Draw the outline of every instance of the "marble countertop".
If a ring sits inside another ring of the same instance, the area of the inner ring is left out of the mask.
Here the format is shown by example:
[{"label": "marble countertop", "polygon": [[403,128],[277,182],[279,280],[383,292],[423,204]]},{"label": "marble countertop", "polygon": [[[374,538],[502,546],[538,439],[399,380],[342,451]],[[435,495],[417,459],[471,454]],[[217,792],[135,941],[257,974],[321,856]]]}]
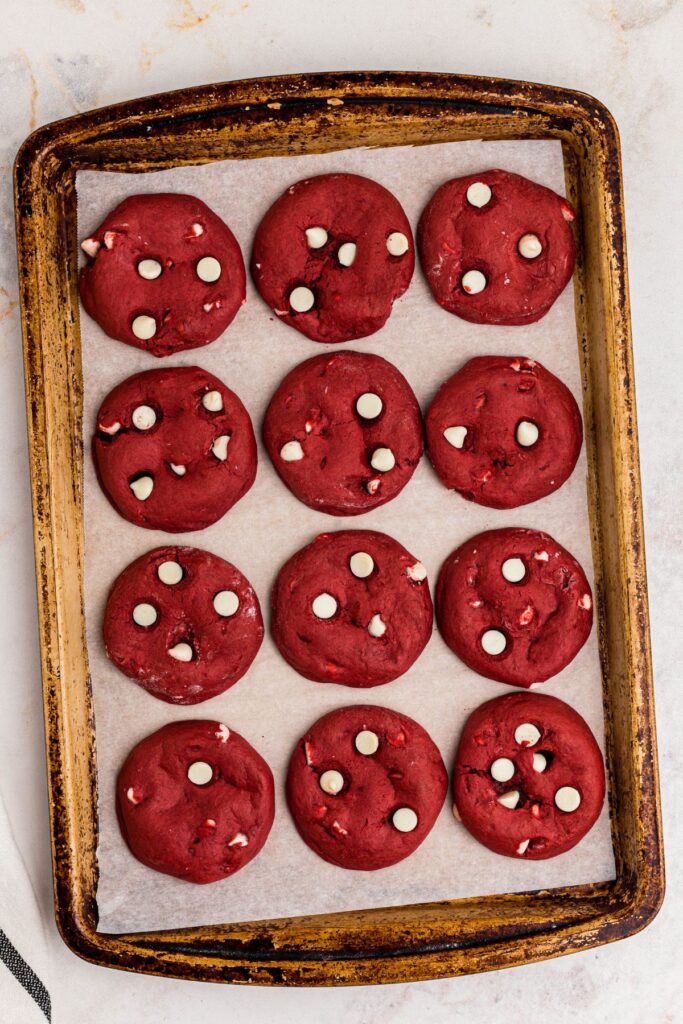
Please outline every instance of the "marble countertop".
[{"label": "marble countertop", "polygon": [[[79,1024],[201,1022],[219,1015],[277,1024],[303,1019],[335,1024],[479,1019],[491,1024],[527,1019],[667,1023],[683,1019],[683,996],[678,947],[683,938],[680,910],[683,888],[673,855],[682,842],[683,719],[680,713],[680,611],[683,601],[682,475],[680,450],[682,394],[674,340],[680,333],[675,298],[680,293],[681,219],[675,172],[683,161],[681,135],[674,132],[682,101],[680,65],[681,4],[673,0],[546,0],[395,0],[390,4],[361,0],[223,0],[112,0],[107,4],[92,0],[4,0],[0,71],[0,223],[5,238],[0,253],[0,541],[0,644],[3,654],[0,727],[0,796],[42,914],[55,1022]],[[188,85],[267,74],[366,68],[448,71],[534,80],[583,90],[603,100],[618,121],[622,145],[634,343],[665,834],[669,857],[669,892],[660,915],[644,933],[622,942],[551,962],[480,976],[392,987],[321,990],[248,989],[168,981],[95,968],[72,955],[59,939],[53,919],[31,520],[12,205],[11,164],[19,144],[37,125],[108,103]]]}]

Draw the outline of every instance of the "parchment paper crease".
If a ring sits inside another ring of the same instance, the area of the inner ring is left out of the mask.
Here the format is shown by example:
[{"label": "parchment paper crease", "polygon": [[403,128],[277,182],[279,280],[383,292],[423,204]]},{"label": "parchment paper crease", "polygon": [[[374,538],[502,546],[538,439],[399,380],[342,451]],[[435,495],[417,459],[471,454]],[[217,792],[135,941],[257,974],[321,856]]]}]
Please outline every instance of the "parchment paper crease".
[{"label": "parchment paper crease", "polygon": [[[301,841],[289,818],[282,790],[288,757],[301,732],[321,714],[345,704],[368,702],[386,705],[416,718],[432,734],[450,770],[460,729],[472,709],[489,698],[515,691],[471,673],[447,648],[436,631],[421,658],[402,679],[367,692],[306,681],[287,666],[268,637],[248,674],[228,692],[194,708],[170,706],[153,698],[108,663],[100,640],[103,609],[111,582],[132,559],[170,539],[163,533],[139,529],[120,518],[100,492],[88,447],[98,405],[110,389],[129,374],[155,367],[198,364],[222,378],[244,400],[258,434],[267,402],[283,375],[301,360],[327,350],[277,321],[249,284],[247,302],[227,332],[212,345],[161,361],[106,337],[82,310],[81,319],[85,389],[85,498],[87,639],[95,703],[100,823],[98,908],[101,931],[156,929],[384,906],[600,881],[615,877],[607,810],[580,846],[554,860],[530,862],[502,858],[480,846],[452,817],[449,798],[432,833],[415,854],[395,867],[376,872],[348,872],[323,862]],[[141,738],[171,720],[194,718],[220,719],[246,737],[270,763],[276,778],[277,808],[274,828],[262,853],[235,877],[203,887],[150,871],[131,856],[120,835],[114,809],[114,778],[127,753]],[[203,532],[176,536],[176,541],[206,548],[234,562],[254,584],[267,617],[270,585],[284,560],[320,532],[350,527],[379,529],[395,537],[427,565],[432,587],[442,560],[458,544],[483,529],[516,525],[544,529],[571,550],[592,578],[583,453],[573,476],[557,493],[537,503],[512,511],[487,510],[444,490],[424,457],[408,487],[390,504],[348,522],[307,509],[283,487],[260,446],[257,481],[246,497],[218,523]],[[238,238],[247,261],[255,227],[270,203],[290,184],[308,175],[341,170],[372,176],[396,194],[415,228],[423,205],[444,179],[497,166],[521,173],[564,193],[561,144],[551,141],[499,141],[352,151],[300,157],[237,161],[137,175],[91,172],[78,173],[79,239],[89,236],[110,209],[127,196],[141,192],[179,191],[196,194],[225,219]],[[472,356],[488,353],[531,356],[562,378],[581,402],[572,289],[568,287],[547,316],[532,326],[506,328],[469,325],[436,306],[417,267],[413,281],[385,327],[373,337],[340,347],[378,353],[395,363],[407,377],[425,410],[439,384]],[[603,742],[601,680],[595,631],[574,662],[542,688],[575,706]]]}]

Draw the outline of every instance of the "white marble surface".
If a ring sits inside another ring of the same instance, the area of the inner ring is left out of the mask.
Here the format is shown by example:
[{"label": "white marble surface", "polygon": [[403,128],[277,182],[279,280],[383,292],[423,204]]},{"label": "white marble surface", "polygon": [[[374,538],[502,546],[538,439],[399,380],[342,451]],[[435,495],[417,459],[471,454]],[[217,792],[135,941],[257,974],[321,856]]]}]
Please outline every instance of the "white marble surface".
[{"label": "white marble surface", "polygon": [[[681,385],[676,360],[681,247],[680,190],[681,140],[673,134],[682,101],[680,68],[681,5],[673,0],[498,0],[393,0],[390,4],[368,0],[224,0],[110,0],[3,0],[0,51],[0,226],[5,241],[0,250],[0,532],[0,647],[2,653],[0,735],[0,796],[43,914],[55,1020],[60,1024],[200,1022],[219,1016],[279,1024],[304,1019],[332,1024],[480,1019],[489,1024],[531,1019],[667,1023],[683,1019],[683,990],[679,967],[681,883],[674,856],[682,841],[681,802],[683,719],[680,714],[681,521]],[[51,894],[33,566],[10,173],[17,146],[34,126],[94,106],[186,85],[271,73],[383,67],[481,73],[556,83],[590,92],[607,104],[618,121],[622,140],[637,384],[665,831],[669,857],[669,893],[661,914],[645,933],[617,944],[553,962],[488,975],[380,989],[320,990],[251,990],[159,980],[98,969],[77,960],[61,943],[51,918]],[[0,1005],[7,977],[0,974]]]}]

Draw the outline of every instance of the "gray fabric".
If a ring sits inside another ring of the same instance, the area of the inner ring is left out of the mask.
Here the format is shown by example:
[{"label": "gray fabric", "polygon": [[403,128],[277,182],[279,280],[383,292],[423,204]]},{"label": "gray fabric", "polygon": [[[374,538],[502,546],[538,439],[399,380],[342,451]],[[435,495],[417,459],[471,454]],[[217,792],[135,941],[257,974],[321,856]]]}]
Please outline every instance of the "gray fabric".
[{"label": "gray fabric", "polygon": [[47,1020],[51,1022],[51,1000],[46,988],[32,969],[21,956],[4,932],[0,928],[0,959],[41,1009]]}]

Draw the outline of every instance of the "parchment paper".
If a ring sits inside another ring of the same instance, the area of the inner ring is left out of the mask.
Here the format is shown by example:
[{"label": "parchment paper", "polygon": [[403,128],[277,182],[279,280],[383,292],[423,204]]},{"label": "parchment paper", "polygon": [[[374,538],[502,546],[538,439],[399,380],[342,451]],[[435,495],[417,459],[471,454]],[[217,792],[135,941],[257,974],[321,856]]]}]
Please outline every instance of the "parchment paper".
[{"label": "parchment paper", "polygon": [[[284,374],[303,359],[332,349],[312,342],[276,320],[249,283],[247,301],[228,331],[212,345],[161,361],[107,337],[83,311],[81,315],[85,393],[85,576],[87,637],[95,705],[100,825],[98,906],[100,931],[156,929],[384,906],[601,881],[615,877],[607,809],[589,835],[573,851],[544,862],[502,858],[479,845],[451,815],[450,795],[430,836],[410,858],[390,868],[373,872],[350,872],[322,862],[300,839],[288,815],[283,788],[288,758],[298,738],[323,712],[360,701],[382,704],[412,716],[430,732],[450,769],[460,731],[468,714],[483,701],[515,690],[472,673],[452,654],[436,632],[413,668],[398,680],[367,692],[306,681],[284,662],[268,636],[248,674],[226,693],[195,707],[173,707],[155,699],[109,664],[101,640],[102,613],[112,580],[136,557],[170,539],[165,533],[140,529],[119,517],[99,490],[88,451],[99,403],[113,386],[135,372],[163,366],[199,364],[222,379],[244,400],[258,434],[267,402]],[[275,775],[277,807],[274,826],[263,852],[235,877],[200,887],[151,871],[132,857],[119,834],[114,807],[115,776],[127,753],[142,738],[173,719],[214,718],[237,730],[265,756]],[[320,532],[352,527],[379,529],[396,538],[427,566],[432,587],[442,561],[453,548],[477,532],[495,527],[522,526],[546,530],[571,550],[592,579],[584,454],[570,479],[555,495],[513,511],[490,510],[465,501],[441,486],[425,456],[406,489],[391,503],[347,522],[306,508],[281,485],[261,445],[254,488],[219,522],[204,531],[174,536],[173,541],[204,547],[235,563],[253,583],[267,618],[269,589],[283,561]],[[565,193],[561,145],[553,141],[499,141],[352,151],[300,157],[237,161],[137,175],[91,172],[78,173],[79,239],[87,237],[114,206],[129,194],[173,191],[195,193],[228,222],[248,259],[254,228],[271,202],[290,184],[308,175],[342,170],[368,175],[391,189],[403,205],[414,228],[429,196],[445,179],[498,166],[523,174]],[[572,288],[568,287],[546,317],[529,327],[472,326],[436,306],[417,267],[411,286],[379,334],[342,347],[381,354],[400,367],[425,411],[439,384],[473,355],[492,353],[534,357],[565,381],[581,402]],[[572,664],[542,688],[577,708],[603,743],[601,681],[595,631]]]}]

